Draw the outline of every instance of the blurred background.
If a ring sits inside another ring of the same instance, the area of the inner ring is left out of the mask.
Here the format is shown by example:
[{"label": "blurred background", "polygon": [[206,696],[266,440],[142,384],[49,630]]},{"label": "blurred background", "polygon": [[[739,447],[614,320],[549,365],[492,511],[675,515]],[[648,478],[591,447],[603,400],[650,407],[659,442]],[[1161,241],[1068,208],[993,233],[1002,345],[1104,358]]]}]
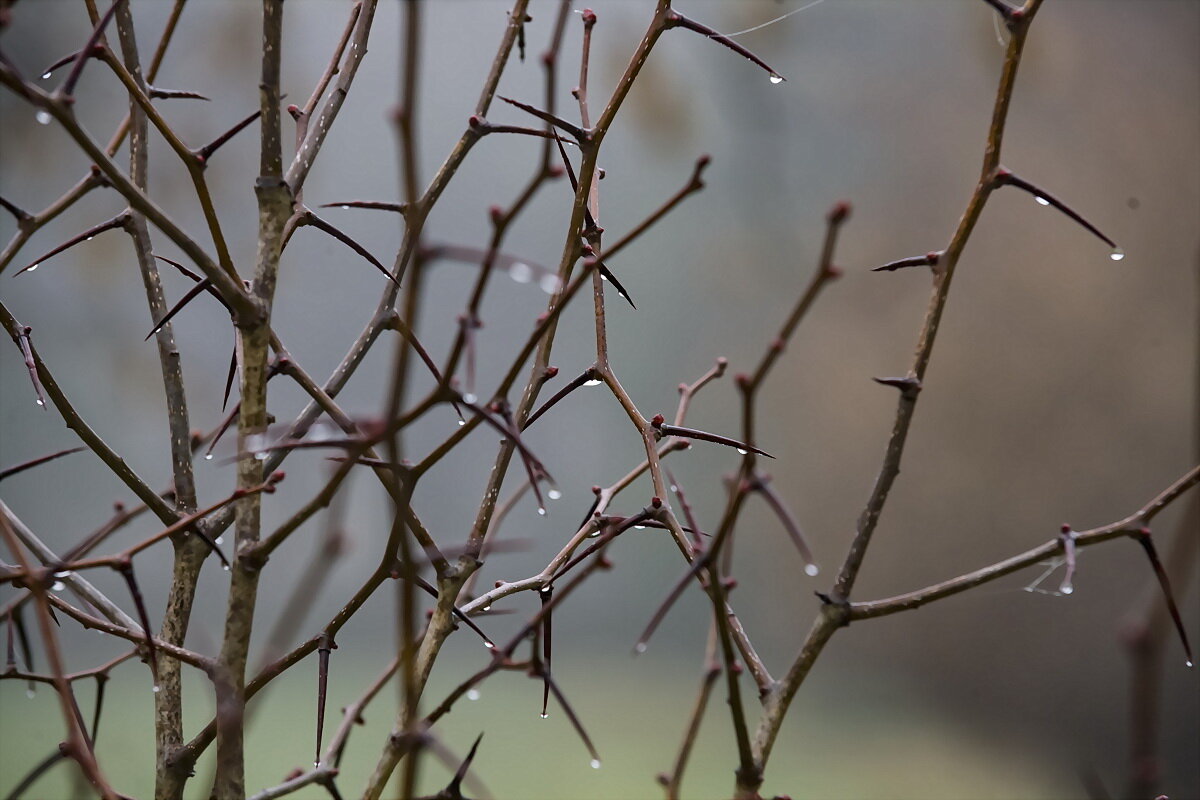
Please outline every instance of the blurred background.
[{"label": "blurred background", "polygon": [[[897,398],[869,379],[906,370],[930,290],[927,271],[871,274],[871,266],[945,246],[976,180],[1004,45],[985,2],[829,0],[739,39],[789,79],[780,85],[731,52],[684,30],[663,36],[603,147],[600,223],[615,237],[684,185],[699,154],[712,154],[707,185],[612,264],[639,307],[609,300],[610,348],[618,375],[645,414],[673,411],[677,388],[727,356],[731,373],[752,369],[815,267],[828,207],[843,197],[855,205],[835,258],[846,274],[820,297],[761,394],[760,433],[777,486],[811,537],[823,574],[810,579],[770,510],[753,498],[738,533],[733,603],[774,675],[785,673],[843,554],[882,457]],[[994,194],[963,256],[899,477],[855,593],[860,600],[900,593],[988,564],[1050,539],[1064,522],[1083,530],[1129,515],[1197,461],[1197,222],[1200,218],[1200,4],[1187,0],[1047,0],[1032,29],[1013,102],[1003,156],[1006,166],[1069,202],[1122,245],[1124,260],[1067,218],[1015,189]],[[1035,569],[911,613],[855,625],[836,636],[801,689],[773,754],[763,792],[818,798],[1085,798],[1084,773],[1119,795],[1128,781],[1128,659],[1118,631],[1156,596],[1141,548],[1123,540],[1081,552],[1073,596],[1026,592]],[[486,730],[476,766],[496,798],[659,798],[653,775],[671,767],[701,673],[708,600],[691,589],[640,658],[630,647],[683,566],[670,540],[650,530],[627,534],[609,551],[616,568],[598,576],[557,613],[555,675],[596,741],[605,765],[596,771],[559,709],[539,720],[540,686],[520,674],[497,675],[435,731],[459,754]],[[94,192],[37,235],[0,279],[0,292],[86,420],[155,487],[170,480],[164,403],[141,281],[126,237],[110,231],[17,278],[12,274],[58,243],[124,208],[114,192]],[[534,575],[575,529],[596,484],[610,485],[640,459],[638,436],[608,392],[580,390],[548,415],[527,436],[565,493],[542,518],[526,499],[504,524],[527,547],[489,558],[480,585]],[[257,107],[259,12],[255,4],[212,0],[187,6],[157,85],[205,93],[213,102],[163,100],[159,107],[190,145],[204,144]],[[308,206],[349,199],[400,200],[393,112],[403,36],[399,3],[381,2],[368,56],[304,192]],[[300,230],[284,255],[274,325],[296,359],[319,380],[327,376],[374,311],[383,278],[342,245],[310,228]],[[446,0],[425,4],[418,129],[422,186],[462,132],[502,33],[509,3]],[[92,454],[83,452],[5,481],[0,496],[50,546],[61,552],[132,497]],[[488,206],[510,204],[538,163],[537,141],[496,135],[477,144],[429,220],[427,241],[485,247]],[[84,174],[89,164],[56,125],[39,126],[30,106],[0,93],[0,195],[31,211],[43,209]],[[311,658],[279,679],[256,705],[247,788],[255,792],[312,761],[317,665]],[[98,743],[99,758],[119,789],[141,798],[152,793],[151,676],[130,663],[115,672]],[[341,521],[349,542],[294,641],[314,634],[372,570],[390,523],[379,483],[364,473],[350,485]],[[496,450],[495,435],[482,427],[421,483],[414,507],[444,546],[464,541]],[[1200,694],[1177,641],[1168,641],[1163,678],[1161,789],[1172,798],[1200,797]],[[194,428],[216,425],[232,338],[225,312],[203,297],[175,321]],[[341,632],[331,666],[328,731],[394,652],[394,592],[387,588]],[[16,347],[0,348],[0,466],[77,444],[58,416],[37,407]],[[0,792],[6,792],[63,737],[53,693],[0,682]],[[18,2],[0,43],[27,76],[81,45],[91,30],[82,2]],[[342,0],[288,0],[283,90],[302,104],[324,68],[350,9]],[[220,150],[207,173],[239,269],[248,275],[255,251],[256,127]],[[542,291],[499,274],[484,301],[478,382],[485,397],[546,302]],[[592,104],[602,104],[645,28],[653,2],[595,0]],[[721,687],[717,689],[684,788],[692,798],[727,797],[737,762]],[[437,359],[448,349],[476,267],[441,262],[430,269],[418,335]],[[549,184],[510,235],[506,249],[534,264],[556,264],[569,210],[569,186]],[[736,453],[700,444],[669,461],[704,527],[715,527]],[[273,558],[260,592],[259,631],[272,624],[330,528],[317,518]],[[153,133],[151,192],[202,244],[209,241],[187,175]],[[386,689],[351,739],[340,784],[347,797],[359,792],[394,716],[396,690]],[[543,52],[557,4],[534,0],[525,62],[511,62],[499,93],[541,104]],[[89,64],[79,89],[78,117],[103,142],[126,111],[119,83],[98,63]],[[751,28],[804,3],[692,0],[680,9],[724,32]],[[206,564],[187,645],[208,654],[219,648],[227,575]],[[381,343],[338,400],[352,414],[375,415],[385,402],[392,341]],[[322,213],[390,264],[402,233],[392,214],[331,209]],[[270,526],[313,493],[328,473],[320,453],[289,457],[287,482],[263,506]],[[593,361],[591,311],[581,303],[567,310],[553,359],[563,382]],[[488,659],[468,633],[450,638],[426,696],[432,703]],[[690,424],[720,433],[738,431],[737,395],[728,377],[697,396]],[[122,646],[63,622],[68,668],[81,669],[123,652]],[[138,573],[157,621],[169,586],[168,548],[138,556]],[[560,109],[571,119],[582,25],[572,16],[562,56]],[[412,430],[407,446],[419,456],[454,431],[454,414],[439,408]],[[142,53],[150,53],[172,4],[134,0]],[[220,457],[196,466],[203,502],[224,497],[236,478]],[[525,594],[502,602],[519,613],[483,620],[495,640],[515,631],[537,602]],[[210,689],[193,674],[186,697],[189,734],[212,716]],[[1178,591],[1189,635],[1200,641],[1194,556]],[[271,413],[287,421],[305,404],[299,390],[281,380],[271,383]],[[27,796],[65,798],[78,789],[61,766]],[[1182,502],[1155,520],[1162,551],[1181,532]],[[651,491],[639,483],[613,506],[618,513],[640,509]],[[517,110],[496,102],[488,116],[496,123],[530,124]],[[123,547],[157,530],[143,519],[112,542]],[[190,796],[207,797],[212,752],[201,763]],[[95,583],[128,606],[119,577],[97,573]],[[428,760],[423,785],[436,792],[450,773]],[[171,303],[191,284],[164,271]],[[157,233],[156,252],[182,257]],[[524,480],[515,466],[503,494]],[[412,393],[429,386],[418,368]],[[0,240],[16,232],[5,214]]]}]

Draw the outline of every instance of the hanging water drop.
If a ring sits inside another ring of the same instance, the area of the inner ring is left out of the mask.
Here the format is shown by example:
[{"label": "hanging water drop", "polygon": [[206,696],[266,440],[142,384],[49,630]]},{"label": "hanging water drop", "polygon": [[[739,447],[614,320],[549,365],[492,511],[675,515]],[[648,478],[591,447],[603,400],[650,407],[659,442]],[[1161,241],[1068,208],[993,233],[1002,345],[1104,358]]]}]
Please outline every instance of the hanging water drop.
[{"label": "hanging water drop", "polygon": [[481,610],[481,611],[486,612],[490,611],[492,607],[490,604],[484,606]]},{"label": "hanging water drop", "polygon": [[92,241],[94,237],[95,236],[90,236],[86,237],[85,241]]},{"label": "hanging water drop", "polygon": [[223,544],[224,539],[223,535],[216,537],[214,541],[215,544],[219,545]]},{"label": "hanging water drop", "polygon": [[152,692],[155,693],[159,693],[161,690],[161,686],[155,683],[152,687]]},{"label": "hanging water drop", "polygon": [[229,564],[226,564],[222,567],[224,571],[229,572],[231,568]]},{"label": "hanging water drop", "polygon": [[478,401],[478,397],[473,393],[469,392],[463,395],[463,401],[469,404],[473,404]]},{"label": "hanging water drop", "polygon": [[207,460],[210,461],[214,458],[212,453],[206,453],[204,457],[206,461]]},{"label": "hanging water drop", "polygon": [[32,272],[36,270],[40,265],[40,263],[36,263],[26,268],[25,272]]},{"label": "hanging water drop", "polygon": [[538,511],[539,516],[545,516],[547,512],[545,508],[543,507],[539,507],[537,511]]},{"label": "hanging water drop", "polygon": [[560,284],[557,275],[551,274],[547,274],[542,276],[539,282],[539,286],[546,294],[553,294],[558,291]]},{"label": "hanging water drop", "polygon": [[1110,254],[1111,260],[1115,261],[1119,261],[1125,258],[1125,253],[1119,248],[1115,248]]},{"label": "hanging water drop", "polygon": [[595,769],[599,769],[601,766],[601,760],[593,758],[590,762],[591,768]]},{"label": "hanging water drop", "polygon": [[1039,196],[1035,196],[1035,201],[1042,206],[1046,206],[1050,205],[1050,201],[1043,197]]},{"label": "hanging water drop", "polygon": [[544,712],[543,712],[539,715],[541,719],[547,719],[548,717],[548,713]]},{"label": "hanging water drop", "polygon": [[492,642],[487,640],[484,644],[485,648],[491,650],[495,649],[496,645]]},{"label": "hanging water drop", "polygon": [[27,698],[32,699],[36,696],[35,690],[31,687],[27,688],[25,693]]},{"label": "hanging water drop", "polygon": [[769,79],[772,84],[778,85],[784,81],[783,77],[775,73],[770,73]]},{"label": "hanging water drop", "polygon": [[636,525],[632,527],[636,530],[645,530],[647,526],[643,525]]},{"label": "hanging water drop", "polygon": [[479,691],[475,689],[469,689],[466,693],[466,698],[471,701],[477,701],[481,696]]},{"label": "hanging water drop", "polygon": [[562,498],[562,492],[557,489],[551,489],[546,493],[550,500],[556,500]]},{"label": "hanging water drop", "polygon": [[465,419],[460,418],[457,422],[457,426],[461,427],[466,425],[466,423]]},{"label": "hanging water drop", "polygon": [[52,115],[48,112],[44,110],[39,110],[35,116],[37,122],[42,125],[48,125],[52,120]]},{"label": "hanging water drop", "polygon": [[1190,668],[1194,667],[1194,663],[1190,660],[1186,660],[1185,662],[1185,666],[1189,668]]},{"label": "hanging water drop", "polygon": [[56,581],[51,585],[51,590],[55,592],[62,592],[65,588],[65,584],[61,581]]},{"label": "hanging water drop", "polygon": [[599,537],[602,533],[598,530],[588,534],[586,538],[593,539]]},{"label": "hanging water drop", "polygon": [[37,398],[35,402],[36,402],[36,405],[40,406],[44,406],[45,404],[43,399],[39,398]]},{"label": "hanging water drop", "polygon": [[341,207],[344,210],[349,210],[351,207],[348,205],[343,204]]},{"label": "hanging water drop", "polygon": [[45,72],[40,76],[41,80],[47,80],[51,77],[52,73],[50,71],[46,71],[48,72]]},{"label": "hanging water drop", "polygon": [[808,576],[813,577],[817,576],[819,573],[819,569],[818,565],[812,563],[805,565],[805,572]]},{"label": "hanging water drop", "polygon": [[598,379],[593,378],[584,382],[583,385],[588,387],[600,385],[602,381]]},{"label": "hanging water drop", "polygon": [[1061,594],[1065,595],[1069,595],[1073,593],[1074,587],[1070,584],[1065,584],[1060,587]]},{"label": "hanging water drop", "polygon": [[746,449],[740,448],[736,448],[738,453],[742,455],[746,455],[748,451]]},{"label": "hanging water drop", "polygon": [[640,654],[646,652],[648,645],[644,642],[638,642],[634,648],[635,653]]},{"label": "hanging water drop", "polygon": [[509,276],[515,282],[523,284],[528,283],[532,280],[533,274],[532,268],[527,264],[518,261],[513,263],[509,269]]}]

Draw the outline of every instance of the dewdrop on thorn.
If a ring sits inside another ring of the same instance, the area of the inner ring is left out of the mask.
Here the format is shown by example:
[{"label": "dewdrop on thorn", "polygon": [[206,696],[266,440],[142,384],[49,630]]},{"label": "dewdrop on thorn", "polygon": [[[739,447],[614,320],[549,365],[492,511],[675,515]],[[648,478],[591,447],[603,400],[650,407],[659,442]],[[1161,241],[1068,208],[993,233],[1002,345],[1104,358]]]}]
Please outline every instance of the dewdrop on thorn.
[{"label": "dewdrop on thorn", "polygon": [[562,498],[562,492],[557,489],[552,489],[548,491],[547,496],[552,500],[556,500]]},{"label": "dewdrop on thorn", "polygon": [[1120,261],[1125,258],[1125,253],[1119,248],[1115,248],[1110,254],[1111,260],[1116,261]]},{"label": "dewdrop on thorn", "polygon": [[52,115],[48,112],[44,110],[39,110],[35,116],[37,122],[42,125],[48,125],[52,120]]},{"label": "dewdrop on thorn", "polygon": [[214,458],[212,453],[206,453],[204,457],[206,461],[207,460],[210,461]]},{"label": "dewdrop on thorn", "polygon": [[548,718],[548,713],[544,712],[541,712],[539,716],[543,720]]},{"label": "dewdrop on thorn", "polygon": [[52,73],[49,71],[47,71],[40,76],[42,81],[43,80],[48,80],[51,76]]},{"label": "dewdrop on thorn", "polygon": [[539,515],[541,516],[545,516],[547,512],[545,508],[540,506],[537,510]]},{"label": "dewdrop on thorn", "polygon": [[591,768],[596,769],[600,769],[601,765],[601,761],[598,759],[591,759],[590,764]]},{"label": "dewdrop on thorn", "polygon": [[769,77],[770,83],[777,85],[783,82],[784,78],[778,74],[772,73]]},{"label": "dewdrop on thorn", "polygon": [[742,455],[746,455],[748,451],[742,448],[737,448],[737,452]]},{"label": "dewdrop on thorn", "polygon": [[596,386],[603,382],[598,379],[591,379],[584,382],[582,386]]},{"label": "dewdrop on thorn", "polygon": [[25,271],[28,272],[32,272],[36,270],[40,265],[40,263],[35,263],[27,268]]},{"label": "dewdrop on thorn", "polygon": [[523,284],[528,283],[532,280],[533,274],[533,270],[529,265],[522,262],[514,262],[509,269],[509,276],[515,282]]},{"label": "dewdrop on thorn", "polygon": [[466,692],[466,698],[471,701],[477,701],[481,696],[479,691],[475,689],[471,689]]},{"label": "dewdrop on thorn", "polygon": [[809,564],[805,565],[805,572],[808,576],[813,577],[817,576],[819,573],[819,567],[815,564]]},{"label": "dewdrop on thorn", "polygon": [[1035,196],[1035,201],[1042,206],[1046,206],[1050,205],[1050,201],[1040,196]]},{"label": "dewdrop on thorn", "polygon": [[154,693],[158,693],[161,691],[161,687],[157,684],[156,684],[152,686],[152,692]]},{"label": "dewdrop on thorn", "polygon": [[553,294],[558,291],[560,284],[557,275],[551,274],[545,274],[539,281],[539,286],[546,294]]}]

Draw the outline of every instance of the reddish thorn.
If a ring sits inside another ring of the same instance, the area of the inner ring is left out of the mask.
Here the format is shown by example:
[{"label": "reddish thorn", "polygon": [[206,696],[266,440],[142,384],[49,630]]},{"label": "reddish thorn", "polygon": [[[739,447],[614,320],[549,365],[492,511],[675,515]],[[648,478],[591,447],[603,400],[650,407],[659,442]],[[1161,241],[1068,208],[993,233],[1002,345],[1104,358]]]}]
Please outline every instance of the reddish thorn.
[{"label": "reddish thorn", "polygon": [[686,391],[688,387],[688,384],[684,383],[680,383],[678,386],[678,390],[681,394],[682,393]]},{"label": "reddish thorn", "polygon": [[285,479],[286,475],[285,471],[281,470],[277,470],[270,475],[268,479],[268,483],[273,484],[279,483]]},{"label": "reddish thorn", "polygon": [[847,200],[841,200],[834,204],[828,213],[828,221],[831,223],[840,223],[847,219],[852,210],[852,206]]},{"label": "reddish thorn", "polygon": [[665,419],[662,414],[656,414],[650,421],[650,423],[653,427],[658,428],[664,423]]},{"label": "reddish thorn", "polygon": [[745,373],[737,373],[734,377],[734,381],[739,387],[744,388],[748,386],[751,380],[750,376]]},{"label": "reddish thorn", "polygon": [[661,508],[663,503],[661,498],[657,496],[651,497],[651,506],[656,509]]},{"label": "reddish thorn", "polygon": [[478,115],[470,115],[468,122],[469,128],[476,129],[483,125],[486,120]]},{"label": "reddish thorn", "polygon": [[1071,532],[1072,528],[1069,524],[1063,523],[1060,528],[1061,533],[1065,534]]},{"label": "reddish thorn", "polygon": [[594,485],[590,488],[594,495],[599,495],[602,491],[602,486]]},{"label": "reddish thorn", "polygon": [[581,16],[584,24],[589,26],[595,24],[597,20],[597,14],[590,8],[585,8],[582,12]]},{"label": "reddish thorn", "polygon": [[505,212],[503,208],[498,205],[492,205],[489,209],[489,216],[493,224],[498,224],[503,219]]},{"label": "reddish thorn", "polygon": [[551,379],[557,376],[559,369],[555,366],[548,366],[545,371],[545,375],[547,379]]},{"label": "reddish thorn", "polygon": [[286,109],[289,114],[295,120],[299,120],[302,115],[300,108],[294,104],[289,104]]}]

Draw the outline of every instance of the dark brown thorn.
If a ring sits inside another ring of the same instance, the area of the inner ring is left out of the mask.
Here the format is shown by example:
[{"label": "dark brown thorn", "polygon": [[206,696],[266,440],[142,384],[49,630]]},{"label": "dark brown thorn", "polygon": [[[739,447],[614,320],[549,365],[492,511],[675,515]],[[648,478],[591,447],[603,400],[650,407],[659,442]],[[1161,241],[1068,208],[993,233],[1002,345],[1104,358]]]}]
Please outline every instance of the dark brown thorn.
[{"label": "dark brown thorn", "polygon": [[170,322],[173,317],[187,305],[190,301],[210,288],[212,285],[211,279],[205,278],[193,286],[159,321],[146,336],[144,341],[147,341],[166,325]]},{"label": "dark brown thorn", "polygon": [[774,459],[775,457],[769,453],[752,445],[730,438],[694,429],[666,424],[655,425],[664,435],[676,436],[681,438],[698,439],[715,443],[735,448],[741,451],[748,451]]},{"label": "dark brown thorn", "polygon": [[920,392],[922,388],[922,384],[920,380],[914,377],[908,376],[904,377],[875,377],[871,379],[875,382],[885,386],[889,386],[897,389],[907,396],[913,396]]},{"label": "dark brown thorn", "polygon": [[197,99],[207,101],[212,99],[194,91],[168,89],[150,86],[149,89],[149,96],[154,99]]},{"label": "dark brown thorn", "polygon": [[636,306],[632,300],[628,292],[616,277],[602,261],[597,263],[602,277],[612,283],[618,294],[636,311]]},{"label": "dark brown thorn", "polygon": [[16,273],[18,275],[36,270],[42,262],[80,243],[88,240],[102,232],[116,228],[123,228],[130,218],[129,212],[125,211],[113,218],[101,224],[88,229],[39,257]]},{"label": "dark brown thorn", "polygon": [[483,732],[481,732],[472,745],[463,761],[456,771],[451,781],[443,791],[442,796],[451,800],[457,800],[462,798],[461,789],[462,784],[465,779],[483,736]]},{"label": "dark brown thorn", "polygon": [[36,394],[36,403],[44,410],[48,410],[37,368],[36,360],[33,353],[31,341],[32,327],[24,326],[17,337],[17,343],[22,353],[24,362],[27,369]]},{"label": "dark brown thorn", "polygon": [[581,523],[577,526],[577,530],[581,530],[585,526],[591,521],[599,505],[601,498],[599,492],[597,492],[594,499],[584,517]]},{"label": "dark brown thorn", "polygon": [[577,141],[582,142],[588,138],[587,132],[564,119],[555,115],[532,106],[503,96],[497,96],[502,100],[560,129],[574,137]]},{"label": "dark brown thorn", "polygon": [[640,525],[653,516],[649,510],[645,509],[628,518],[613,518],[607,523],[610,529],[599,536],[594,543],[576,555],[562,567],[551,577],[551,581],[557,580],[591,555],[608,544],[622,533],[636,525]]},{"label": "dark brown thorn", "polygon": [[181,273],[195,282],[203,280],[202,276],[190,270],[181,263],[154,253],[155,258],[174,267]]},{"label": "dark brown thorn", "polygon": [[328,234],[349,247],[369,262],[397,287],[401,286],[399,280],[363,246],[339,229],[318,217],[308,209],[304,211],[305,222]]},{"label": "dark brown thorn", "polygon": [[1186,656],[1186,664],[1189,668],[1194,666],[1194,659],[1186,632],[1172,592],[1168,575],[1162,565],[1155,548],[1149,529],[1143,528],[1136,535],[1136,539],[1144,550],[1162,590],[1166,604],[1179,636]]},{"label": "dark brown thorn", "polygon": [[610,247],[603,252],[604,257],[612,258],[656,223],[691,194],[699,191],[705,187],[702,177],[703,170],[711,163],[711,156],[703,155],[697,159],[689,182],[642,222],[632,229]]},{"label": "dark brown thorn", "polygon": [[543,609],[541,638],[542,650],[543,701],[541,715],[544,720],[548,715],[548,702],[550,690],[552,649],[552,607],[546,608],[553,598],[553,585],[545,585],[539,591],[539,597]]},{"label": "dark brown thorn", "polygon": [[1001,169],[996,174],[996,181],[998,185],[1011,185],[1026,192],[1063,213],[1110,246],[1116,254],[1121,251],[1116,243],[1085,218],[1057,197],[1005,169]]},{"label": "dark brown thorn", "polygon": [[[546,139],[556,139],[558,135],[550,131],[514,125],[496,124],[477,116],[471,118],[471,127],[482,136],[490,134],[504,133],[531,136]],[[575,141],[567,141],[574,146],[579,146]]]},{"label": "dark brown thorn", "polygon": [[355,208],[388,211],[403,214],[407,214],[408,210],[408,203],[395,203],[372,201],[351,200],[321,204],[319,207],[324,208],[337,208],[346,209]]},{"label": "dark brown thorn", "polygon": [[60,91],[63,96],[71,99],[76,84],[79,79],[87,59],[91,56],[102,35],[105,28],[111,20],[119,3],[124,0],[115,0],[98,20],[85,46],[77,52],[70,72]]},{"label": "dark brown thorn", "polygon": [[222,411],[224,411],[227,405],[235,378],[238,365],[238,349],[235,341],[235,343],[225,384],[222,405]]},{"label": "dark brown thorn", "polygon": [[132,597],[139,619],[144,631],[146,648],[153,678],[153,689],[155,693],[159,691],[159,679],[157,653],[154,644],[149,618],[142,593],[135,577],[131,560],[126,558],[118,564],[116,568],[125,581]]},{"label": "dark brown thorn", "polygon": [[[427,594],[435,599],[439,596],[437,589],[418,574],[415,568],[411,565],[398,563],[394,569],[394,573],[397,577],[410,581]],[[465,624],[482,639],[485,647],[490,650],[495,651],[496,645],[469,616],[464,613],[456,604],[452,609],[454,616]]]},{"label": "dark brown thorn", "polygon": [[561,389],[532,414],[526,420],[520,428],[525,431],[542,415],[569,394],[589,381],[596,380],[596,371],[594,367],[588,367],[584,372],[575,378]]},{"label": "dark brown thorn", "polygon": [[[544,475],[544,469],[536,458],[527,457],[522,449],[521,458],[530,487],[534,494],[538,505],[538,514],[544,516],[547,512],[544,499],[539,484],[539,479]],[[509,428],[515,433],[517,428],[506,403],[498,402],[493,406]]]},{"label": "dark brown thorn", "polygon": [[873,272],[890,271],[894,271],[906,268],[924,266],[936,266],[940,253],[932,252],[925,255],[900,259],[872,269]]},{"label": "dark brown thorn", "polygon": [[92,724],[90,734],[90,738],[94,747],[96,739],[104,701],[107,682],[110,676],[105,672],[100,672],[95,675],[96,685],[96,692]]},{"label": "dark brown thorn", "polygon": [[805,573],[814,578],[818,573],[818,567],[810,547],[797,520],[778,493],[770,484],[771,476],[763,475],[757,475],[752,488],[762,495],[764,499],[778,518],[800,554],[805,564]]},{"label": "dark brown thorn", "polygon": [[34,669],[33,653],[24,622],[23,614],[21,607],[17,607],[9,621],[15,625],[17,644],[26,668],[31,673]]},{"label": "dark brown thorn", "polygon": [[5,672],[11,672],[16,671],[18,667],[16,659],[15,646],[14,615],[19,609],[15,608],[9,612],[7,619],[6,651]]},{"label": "dark brown thorn", "polygon": [[27,222],[32,219],[32,215],[4,198],[0,195],[0,206],[13,215],[19,225]]},{"label": "dark brown thorn", "polygon": [[636,656],[646,651],[649,641],[666,615],[680,597],[687,586],[708,564],[708,555],[702,555],[694,560],[687,571],[679,578],[666,597],[656,610],[636,642],[632,651]]},{"label": "dark brown thorn", "polygon": [[234,420],[238,417],[240,410],[240,400],[227,415],[215,433],[204,455],[205,460],[211,460],[213,456],[213,450],[218,442],[229,428]]},{"label": "dark brown thorn", "polygon": [[[65,55],[56,60],[43,69],[40,75],[41,80],[46,80],[50,78],[53,72],[66,65],[74,62],[82,51],[76,50]],[[103,56],[105,50],[102,45],[96,45],[92,50],[90,56],[94,58],[99,58]]]},{"label": "dark brown thorn", "polygon": [[684,16],[677,11],[671,10],[666,17],[667,28],[682,27],[705,36],[737,53],[768,72],[773,83],[780,83],[786,79],[751,51],[732,39],[705,25]]},{"label": "dark brown thorn", "polygon": [[52,753],[32,768],[17,784],[7,797],[7,800],[16,800],[45,773],[59,762],[67,759],[66,744],[64,742]]},{"label": "dark brown thorn", "polygon": [[237,123],[227,131],[194,152],[197,158],[205,165],[216,151],[238,133],[257,119],[261,114],[261,109],[253,113]]},{"label": "dark brown thorn", "polygon": [[318,684],[316,734],[316,746],[314,762],[314,768],[320,766],[325,708],[327,696],[327,687],[330,652],[338,647],[329,633],[323,633],[318,644]]},{"label": "dark brown thorn", "polygon": [[89,449],[81,446],[63,450],[47,455],[23,462],[0,470],[0,481],[19,473],[64,456]]}]

